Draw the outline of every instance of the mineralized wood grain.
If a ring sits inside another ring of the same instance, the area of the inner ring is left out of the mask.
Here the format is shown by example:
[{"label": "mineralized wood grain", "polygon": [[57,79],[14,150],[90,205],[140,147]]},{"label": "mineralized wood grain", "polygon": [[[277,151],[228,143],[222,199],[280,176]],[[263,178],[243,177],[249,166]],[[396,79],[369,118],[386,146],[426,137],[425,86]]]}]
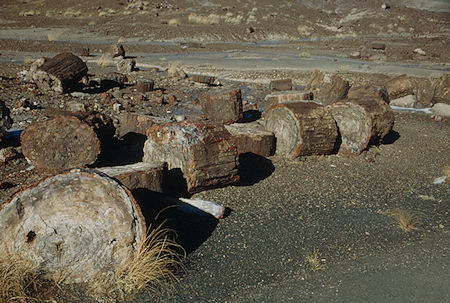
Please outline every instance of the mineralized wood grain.
[{"label": "mineralized wood grain", "polygon": [[266,129],[274,133],[276,138],[276,155],[279,155],[291,158],[295,158],[301,156],[330,154],[334,151],[336,142],[338,135],[336,124],[331,115],[328,109],[314,102],[299,102],[297,103],[288,103],[276,104],[264,113],[264,124]]},{"label": "mineralized wood grain", "polygon": [[318,70],[315,70],[311,75],[308,83],[305,90],[311,91],[314,95],[314,99],[321,101],[323,105],[327,105],[331,103],[346,98],[349,88],[349,82],[343,79],[337,75],[324,74]]},{"label": "mineralized wood grain", "polygon": [[308,91],[285,91],[283,92],[274,92],[268,95],[266,95],[265,100],[266,102],[265,107],[268,108],[273,105],[275,104],[282,103],[294,102],[303,101],[312,101],[314,98],[313,93]]},{"label": "mineralized wood grain", "polygon": [[61,53],[50,59],[45,61],[42,65],[38,67],[36,71],[33,75],[33,79],[37,82],[38,85],[45,88],[54,90],[61,93],[65,93],[75,86],[87,73],[88,69],[86,64],[78,57],[70,53]]},{"label": "mineralized wood grain", "polygon": [[163,118],[146,115],[136,113],[124,112],[119,115],[118,121],[118,125],[116,125],[116,131],[119,137],[122,137],[129,133],[138,133],[143,135],[147,135],[147,131],[153,124],[161,124],[168,123],[168,120]]},{"label": "mineralized wood grain", "polygon": [[148,139],[145,143],[143,161],[146,162],[168,162],[168,169],[180,168],[187,183],[187,190],[190,192],[197,192],[203,189],[231,184],[239,180],[237,165],[238,165],[238,155],[236,146],[231,137],[230,133],[221,125],[196,122],[183,122],[181,123],[172,123],[160,125],[153,125],[147,132]]},{"label": "mineralized wood grain", "polygon": [[16,254],[30,258],[45,277],[59,281],[62,276],[65,283],[76,283],[92,281],[99,275],[111,274],[118,265],[131,259],[135,254],[146,232],[145,221],[139,207],[129,192],[116,181],[106,176],[90,171],[76,169],[65,173],[48,178],[14,195],[11,199],[0,204],[0,252],[5,253]]},{"label": "mineralized wood grain", "polygon": [[33,164],[37,168],[41,170],[54,173],[61,172],[67,169],[80,167],[84,167],[95,162],[100,152],[100,142],[92,127],[73,116],[68,115],[66,116],[60,116],[44,121],[34,123],[25,128],[21,135],[21,144],[23,153]]},{"label": "mineralized wood grain", "polygon": [[228,124],[232,123],[237,122],[243,118],[243,109],[241,93],[240,89],[226,90],[219,89],[215,89],[208,92],[209,93],[200,94],[199,99],[202,109],[203,113],[207,119],[213,122]]},{"label": "mineralized wood grain", "polygon": [[139,162],[137,163],[120,166],[98,168],[97,170],[119,181],[129,189],[131,190],[141,188],[157,192],[163,192],[163,181],[164,175],[167,170],[167,163],[153,163]]},{"label": "mineralized wood grain", "polygon": [[260,156],[267,157],[273,155],[275,150],[275,137],[273,133],[265,130],[263,126],[256,122],[251,123],[236,123],[228,125],[225,125],[226,129],[230,132],[237,147],[238,154],[248,153],[250,152]]},{"label": "mineralized wood grain", "polygon": [[344,154],[359,154],[368,147],[370,143],[378,144],[392,129],[394,124],[394,115],[392,110],[389,105],[384,102],[381,98],[373,97],[369,97],[362,99],[350,99],[337,102],[328,106],[330,109],[333,117],[336,121],[341,137],[342,142],[340,146],[339,153]]}]

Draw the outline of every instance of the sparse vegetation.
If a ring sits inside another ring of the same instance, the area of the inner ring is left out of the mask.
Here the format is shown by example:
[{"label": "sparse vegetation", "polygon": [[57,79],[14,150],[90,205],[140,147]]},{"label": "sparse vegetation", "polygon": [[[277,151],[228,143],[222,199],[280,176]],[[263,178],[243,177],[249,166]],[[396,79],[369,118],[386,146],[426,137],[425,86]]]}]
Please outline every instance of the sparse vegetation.
[{"label": "sparse vegetation", "polygon": [[174,18],[172,20],[171,18],[168,22],[168,25],[173,26],[179,26],[181,25],[178,19]]},{"label": "sparse vegetation", "polygon": [[386,213],[395,219],[397,223],[399,228],[406,232],[408,232],[412,230],[416,230],[417,228],[415,224],[413,216],[404,211],[399,209],[394,210]]},{"label": "sparse vegetation", "polygon": [[314,249],[311,255],[306,256],[306,260],[307,260],[310,266],[313,271],[317,271],[325,269],[325,264],[322,263],[319,257],[318,252],[316,249]]},{"label": "sparse vegetation", "polygon": [[216,14],[211,14],[207,16],[198,15],[194,13],[192,13],[188,16],[188,20],[193,23],[208,25],[212,25],[219,24],[220,20],[220,16]]}]

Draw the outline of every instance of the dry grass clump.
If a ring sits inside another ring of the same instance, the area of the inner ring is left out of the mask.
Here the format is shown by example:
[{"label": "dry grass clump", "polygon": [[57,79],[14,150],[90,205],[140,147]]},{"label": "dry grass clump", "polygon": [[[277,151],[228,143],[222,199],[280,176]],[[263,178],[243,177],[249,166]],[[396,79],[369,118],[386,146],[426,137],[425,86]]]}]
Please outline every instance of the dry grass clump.
[{"label": "dry grass clump", "polygon": [[325,264],[322,263],[319,257],[318,252],[315,248],[312,254],[307,256],[306,259],[310,265],[310,266],[313,271],[317,271],[325,269]]},{"label": "dry grass clump", "polygon": [[215,14],[211,14],[207,16],[198,15],[194,13],[192,13],[188,16],[188,20],[193,23],[208,25],[212,25],[219,24],[220,20],[221,19],[219,15]]},{"label": "dry grass clump", "polygon": [[414,219],[411,215],[404,211],[399,209],[396,209],[385,214],[389,215],[395,219],[397,223],[399,228],[406,232],[408,232],[412,230],[416,230],[417,228],[415,225]]},{"label": "dry grass clump", "polygon": [[58,298],[58,293],[60,293],[60,288],[56,282],[42,278],[42,272],[41,274],[30,260],[14,255],[7,255],[0,258],[0,302],[18,302],[22,303],[35,302],[41,303],[46,302],[57,302],[54,297]]}]

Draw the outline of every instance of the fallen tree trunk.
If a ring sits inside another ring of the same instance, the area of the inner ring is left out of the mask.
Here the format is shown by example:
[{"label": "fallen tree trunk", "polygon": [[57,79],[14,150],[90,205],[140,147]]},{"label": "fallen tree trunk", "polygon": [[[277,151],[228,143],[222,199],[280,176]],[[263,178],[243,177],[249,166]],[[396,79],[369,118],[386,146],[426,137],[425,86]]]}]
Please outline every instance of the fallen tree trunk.
[{"label": "fallen tree trunk", "polygon": [[219,89],[211,91],[205,94],[201,94],[199,98],[202,110],[207,119],[213,122],[228,124],[232,123],[237,122],[243,118],[243,107],[242,102],[241,93],[240,89],[236,89],[228,91],[224,91]]},{"label": "fallen tree trunk", "polygon": [[71,115],[59,116],[45,121],[34,123],[25,128],[21,135],[21,145],[24,156],[30,160],[37,169],[53,173],[61,172],[67,169],[79,167],[84,167],[95,162],[100,152],[100,141],[93,128],[86,123]]},{"label": "fallen tree trunk", "polygon": [[118,265],[129,261],[135,254],[146,232],[146,225],[140,209],[130,193],[114,180],[91,171],[77,169],[51,177],[18,193],[0,205],[0,252],[25,256],[31,259],[44,276],[59,281],[62,277],[66,283],[78,283],[92,281],[102,275],[113,274]]},{"label": "fallen tree trunk", "polygon": [[392,129],[394,124],[394,115],[389,105],[381,98],[368,98],[362,99],[350,99],[337,102],[328,106],[331,111],[333,117],[336,121],[341,137],[342,142],[340,146],[339,153],[344,154],[359,154],[368,147],[370,143],[378,144]]},{"label": "fallen tree trunk", "polygon": [[225,125],[226,129],[230,132],[237,147],[238,154],[241,154],[250,152],[260,156],[267,157],[273,155],[275,148],[275,137],[273,133],[265,130],[261,124],[257,123],[234,123],[236,124]]},{"label": "fallen tree trunk", "polygon": [[264,118],[265,128],[275,134],[276,140],[276,154],[293,158],[301,156],[330,154],[334,151],[336,142],[338,135],[336,124],[332,117],[330,112],[325,107],[313,102],[299,102],[297,103],[285,103],[272,106],[269,110],[264,113]]},{"label": "fallen tree trunk", "polygon": [[54,90],[61,93],[65,93],[75,86],[83,77],[87,75],[88,69],[86,64],[78,57],[70,53],[61,53],[50,59],[45,60],[43,64],[38,67],[36,71],[32,73],[33,80],[41,87]]},{"label": "fallen tree trunk", "polygon": [[222,126],[214,124],[187,122],[180,123],[172,123],[161,125],[153,125],[147,132],[148,139],[145,143],[143,161],[146,162],[167,162],[169,169],[180,168],[186,181],[188,192],[195,192],[211,187],[228,185],[235,182],[239,179],[237,167],[238,159],[237,149],[233,141],[229,132]]}]

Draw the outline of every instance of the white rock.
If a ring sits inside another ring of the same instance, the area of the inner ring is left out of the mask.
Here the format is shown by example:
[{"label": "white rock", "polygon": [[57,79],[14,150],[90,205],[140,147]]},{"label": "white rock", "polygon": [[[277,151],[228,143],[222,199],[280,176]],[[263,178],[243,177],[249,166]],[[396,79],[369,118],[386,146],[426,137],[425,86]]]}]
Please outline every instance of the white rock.
[{"label": "white rock", "polygon": [[435,116],[439,116],[445,118],[450,118],[450,106],[449,104],[441,103],[436,103],[432,108],[431,110],[432,112]]},{"label": "white rock", "polygon": [[402,107],[413,107],[416,101],[415,97],[412,95],[408,95],[403,97],[395,99],[390,101],[390,105]]},{"label": "white rock", "polygon": [[420,48],[416,48],[414,51],[414,53],[424,56],[426,55],[426,52],[424,51]]}]

